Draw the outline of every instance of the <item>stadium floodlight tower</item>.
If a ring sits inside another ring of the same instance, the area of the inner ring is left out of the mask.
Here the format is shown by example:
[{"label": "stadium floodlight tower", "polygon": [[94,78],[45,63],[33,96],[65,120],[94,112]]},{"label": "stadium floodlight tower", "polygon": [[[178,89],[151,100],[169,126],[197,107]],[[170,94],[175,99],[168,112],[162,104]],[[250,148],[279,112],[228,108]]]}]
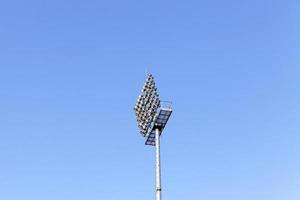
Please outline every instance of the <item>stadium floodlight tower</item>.
[{"label": "stadium floodlight tower", "polygon": [[[145,145],[151,145],[156,147],[156,200],[161,200],[161,182],[160,147],[160,137],[165,127],[172,112],[171,102],[164,101],[160,101],[156,86],[155,85],[154,79],[152,74],[148,74],[148,75],[143,88],[138,98],[134,109],[136,116],[139,129],[142,136],[146,138]],[[164,104],[164,106],[160,105]]]}]

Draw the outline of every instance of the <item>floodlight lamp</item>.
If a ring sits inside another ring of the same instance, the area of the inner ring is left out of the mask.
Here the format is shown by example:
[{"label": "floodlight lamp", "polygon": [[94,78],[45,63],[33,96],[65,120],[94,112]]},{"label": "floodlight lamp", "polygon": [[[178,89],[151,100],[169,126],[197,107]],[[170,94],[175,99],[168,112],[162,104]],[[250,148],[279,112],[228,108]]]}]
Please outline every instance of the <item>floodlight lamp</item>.
[{"label": "floodlight lamp", "polygon": [[134,108],[139,125],[140,131],[145,134],[148,130],[155,116],[156,112],[160,105],[159,100],[159,96],[157,92],[157,88],[155,87],[155,83],[152,75],[150,74],[149,73],[139,96],[137,100],[137,102]]}]

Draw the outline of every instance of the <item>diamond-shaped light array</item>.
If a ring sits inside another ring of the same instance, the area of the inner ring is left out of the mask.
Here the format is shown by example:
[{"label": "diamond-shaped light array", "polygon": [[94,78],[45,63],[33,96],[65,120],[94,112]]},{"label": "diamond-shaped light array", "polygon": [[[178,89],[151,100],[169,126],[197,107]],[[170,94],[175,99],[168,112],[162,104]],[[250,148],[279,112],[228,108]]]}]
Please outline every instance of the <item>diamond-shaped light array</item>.
[{"label": "diamond-shaped light array", "polygon": [[140,133],[144,136],[146,136],[148,130],[152,123],[158,108],[160,107],[160,101],[156,86],[155,85],[154,79],[152,75],[150,74],[149,73],[146,80],[140,95],[139,96],[137,100],[137,102],[134,108],[134,109],[136,116],[139,129],[140,129]]}]

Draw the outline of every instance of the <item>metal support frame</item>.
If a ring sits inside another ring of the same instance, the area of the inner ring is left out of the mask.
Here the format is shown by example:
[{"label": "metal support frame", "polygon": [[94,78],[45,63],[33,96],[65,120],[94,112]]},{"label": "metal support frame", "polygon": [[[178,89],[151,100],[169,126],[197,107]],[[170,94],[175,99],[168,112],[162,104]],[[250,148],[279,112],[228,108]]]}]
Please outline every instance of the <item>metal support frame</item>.
[{"label": "metal support frame", "polygon": [[170,108],[160,108],[157,113],[153,121],[153,125],[150,127],[149,131],[146,136],[147,138],[145,143],[146,145],[150,145],[155,146],[155,129],[158,128],[159,128],[160,132],[160,136],[161,135],[172,113],[172,109]]},{"label": "metal support frame", "polygon": [[161,173],[160,156],[160,131],[157,127],[155,130],[155,135],[156,157],[156,200],[161,200]]},{"label": "metal support frame", "polygon": [[145,144],[148,145],[155,146],[156,166],[156,200],[161,200],[161,196],[162,191],[161,184],[161,171],[160,152],[160,137],[168,121],[168,120],[172,113],[172,109],[170,107],[168,108],[160,108],[154,120],[153,125],[147,135],[147,138]]}]

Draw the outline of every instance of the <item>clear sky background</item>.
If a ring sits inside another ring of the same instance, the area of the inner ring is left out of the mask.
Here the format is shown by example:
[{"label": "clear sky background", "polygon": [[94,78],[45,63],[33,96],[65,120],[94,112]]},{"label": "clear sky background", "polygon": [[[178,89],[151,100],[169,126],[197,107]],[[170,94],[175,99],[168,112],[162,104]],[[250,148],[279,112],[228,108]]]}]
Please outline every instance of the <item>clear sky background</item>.
[{"label": "clear sky background", "polygon": [[162,173],[163,199],[168,200],[300,200],[300,4],[298,0],[269,0],[144,1],[69,1],[5,0],[0,2],[0,200],[118,200],[122,199],[139,200],[154,200],[154,148],[145,145],[136,125],[133,107],[148,71],[153,73],[162,99],[173,101],[174,112],[162,138]]}]

